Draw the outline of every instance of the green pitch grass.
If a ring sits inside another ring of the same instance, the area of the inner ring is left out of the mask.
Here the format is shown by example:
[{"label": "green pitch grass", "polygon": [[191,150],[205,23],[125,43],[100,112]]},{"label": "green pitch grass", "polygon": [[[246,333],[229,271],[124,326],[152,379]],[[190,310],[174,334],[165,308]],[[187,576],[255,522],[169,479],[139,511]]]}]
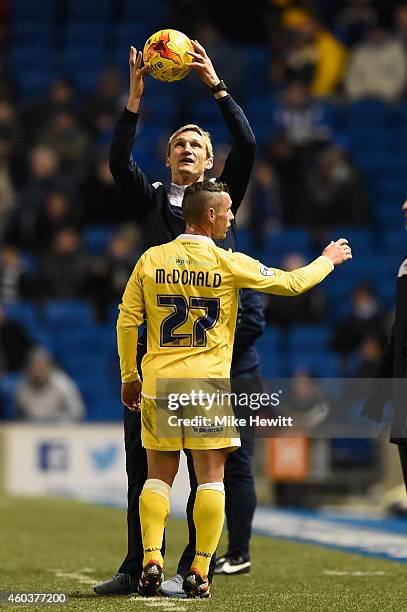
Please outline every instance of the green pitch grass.
[{"label": "green pitch grass", "polygon": [[[155,610],[166,612],[210,611],[219,612],[266,612],[271,611],[300,612],[400,612],[407,609],[407,565],[339,552],[321,547],[259,537],[253,537],[252,552],[253,565],[251,574],[226,578],[217,576],[212,598],[205,601],[190,600],[140,599],[135,596],[117,597],[100,597],[93,593],[92,586],[100,580],[111,577],[121,561],[125,548],[125,513],[121,510],[94,506],[65,500],[0,498],[0,591],[29,592],[63,592],[69,594],[70,602],[64,606],[14,605],[0,605],[0,609],[6,611],[42,611],[51,609],[93,612],[127,612]],[[169,523],[166,575],[170,576],[175,570],[177,557],[185,543],[186,531],[184,521],[173,521]],[[219,551],[224,551],[224,539]]]}]

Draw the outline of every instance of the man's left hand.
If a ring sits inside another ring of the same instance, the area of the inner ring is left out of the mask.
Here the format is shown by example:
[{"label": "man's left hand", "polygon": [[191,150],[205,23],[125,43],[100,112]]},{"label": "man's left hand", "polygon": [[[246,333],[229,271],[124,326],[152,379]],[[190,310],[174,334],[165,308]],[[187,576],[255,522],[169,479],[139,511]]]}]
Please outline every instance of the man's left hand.
[{"label": "man's left hand", "polygon": [[212,87],[218,84],[220,80],[216,73],[211,60],[208,56],[203,46],[197,40],[191,40],[195,50],[194,52],[190,51],[188,52],[194,59],[194,61],[188,62],[186,64],[192,67],[197,72],[201,79],[208,87]]},{"label": "man's left hand", "polygon": [[134,381],[126,383],[122,383],[122,390],[121,394],[122,402],[128,409],[134,412],[140,412],[141,401],[142,381],[139,379]]}]

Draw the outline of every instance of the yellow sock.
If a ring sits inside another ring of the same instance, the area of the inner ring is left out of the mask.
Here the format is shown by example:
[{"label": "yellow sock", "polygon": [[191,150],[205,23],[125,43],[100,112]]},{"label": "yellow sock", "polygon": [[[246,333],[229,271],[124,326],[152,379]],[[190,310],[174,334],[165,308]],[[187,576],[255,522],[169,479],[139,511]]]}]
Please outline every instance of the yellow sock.
[{"label": "yellow sock", "polygon": [[223,482],[207,483],[198,486],[197,491],[193,514],[194,523],[196,528],[196,547],[195,556],[190,568],[195,568],[205,577],[207,576],[211,559],[218,545],[224,522],[225,498]]},{"label": "yellow sock", "polygon": [[158,479],[148,479],[144,485],[142,492],[139,499],[139,507],[141,528],[144,552],[143,566],[154,560],[160,563],[161,567],[163,566],[163,560],[161,552],[164,531],[170,509],[170,501],[169,499],[171,487],[164,482]]}]

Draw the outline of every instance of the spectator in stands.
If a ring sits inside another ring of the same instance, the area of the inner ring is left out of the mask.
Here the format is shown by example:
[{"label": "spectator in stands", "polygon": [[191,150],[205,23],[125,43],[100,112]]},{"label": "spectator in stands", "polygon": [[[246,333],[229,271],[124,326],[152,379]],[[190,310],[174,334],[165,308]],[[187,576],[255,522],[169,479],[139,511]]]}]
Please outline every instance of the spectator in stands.
[{"label": "spectator in stands", "polygon": [[1,373],[12,373],[20,371],[24,367],[28,353],[33,344],[28,332],[24,325],[18,321],[8,317],[4,308],[0,306],[0,369]]},{"label": "spectator in stands", "polygon": [[49,122],[37,137],[39,142],[55,151],[59,158],[60,162],[60,169],[64,176],[73,181],[79,180],[85,176],[87,169],[87,160],[89,155],[90,139],[89,135],[86,130],[82,127],[73,111],[69,109],[60,109],[52,115]]},{"label": "spectator in stands", "polygon": [[[323,108],[311,97],[308,87],[299,81],[295,81],[289,85],[283,95],[282,100],[274,114],[273,136],[270,144],[266,146],[266,155],[274,167],[279,181],[283,216],[283,221],[288,224],[304,224],[307,220],[306,212],[309,208],[307,201],[306,177],[316,154],[331,142],[331,129]],[[298,206],[300,200],[302,205]]]},{"label": "spectator in stands", "polygon": [[344,149],[337,145],[333,144],[322,151],[316,156],[314,165],[306,175],[306,182],[309,199],[310,207],[306,216],[307,224],[312,228],[331,228],[337,225],[359,225],[363,223],[368,223],[368,196],[363,183],[361,175],[352,164]]},{"label": "spectator in stands", "polygon": [[345,81],[345,91],[351,100],[357,100],[365,98],[375,98],[389,103],[393,103],[399,100],[405,91],[407,74],[407,68],[406,53],[402,43],[394,36],[389,33],[384,27],[377,25],[370,29],[364,41],[355,47],[351,54]]},{"label": "spectator in stands", "polygon": [[121,72],[116,68],[112,66],[106,66],[100,73],[95,88],[85,102],[85,109],[84,113],[86,122],[90,130],[95,136],[100,135],[102,124],[102,117],[112,117],[112,133],[115,122],[115,118],[125,103],[123,87],[123,80]]},{"label": "spectator in stands", "polygon": [[283,13],[282,22],[284,26],[294,31],[293,43],[285,58],[285,68],[286,78],[300,80],[310,87],[312,95],[318,97],[330,96],[336,92],[342,80],[347,60],[347,51],[343,44],[338,40],[313,16],[303,9],[295,8],[289,8]]},{"label": "spectator in stands", "polygon": [[51,246],[40,258],[37,281],[38,296],[47,299],[72,299],[84,297],[86,293],[86,285],[89,273],[89,264],[88,259],[81,248],[79,235],[76,229],[69,227],[61,229],[56,233]]},{"label": "spectator in stands", "polygon": [[[265,296],[265,312],[267,321],[271,324],[285,327],[289,327],[297,324],[314,323],[320,322],[324,319],[327,309],[327,300],[325,292],[319,285],[306,294],[289,299],[283,296]],[[283,258],[281,268],[285,270],[290,271],[305,265],[307,260],[299,253],[290,253]]]},{"label": "spectator in stands", "polygon": [[387,319],[386,314],[381,307],[375,290],[369,284],[360,284],[352,291],[351,306],[351,312],[339,321],[334,331],[332,345],[335,350],[339,352],[342,359],[342,367],[344,376],[349,374],[349,364],[350,358],[354,352],[360,348],[362,343],[367,337],[374,336],[379,339],[383,348],[387,330]]},{"label": "spectator in stands", "polygon": [[11,103],[4,100],[0,100],[0,239],[2,236],[10,216],[17,203],[17,189],[23,184],[26,173],[22,155],[19,148],[22,140],[22,134],[18,124],[16,111],[14,107]]},{"label": "spectator in stands", "polygon": [[383,351],[383,345],[381,340],[375,335],[368,335],[362,342],[357,356],[358,360],[357,366],[352,376],[354,378],[373,378],[376,371]]},{"label": "spectator in stands", "polygon": [[12,146],[12,133],[8,126],[0,124],[0,237],[2,235],[6,225],[7,218],[16,203],[16,188],[13,179]]},{"label": "spectator in stands", "polygon": [[109,244],[107,256],[102,258],[98,258],[93,262],[88,287],[88,292],[92,299],[94,305],[96,318],[99,322],[105,320],[107,316],[112,303],[119,304],[129,278],[139,255],[138,248],[138,243],[139,233],[137,227],[133,225],[129,225],[122,228],[114,234]]},{"label": "spectator in stands", "polygon": [[56,234],[62,229],[66,227],[73,227],[78,228],[79,224],[79,212],[75,207],[70,193],[65,190],[56,188],[49,192],[37,213],[33,224],[32,231],[31,245],[34,251],[41,252],[48,250],[52,243]]},{"label": "spectator in stands", "polygon": [[105,224],[114,225],[131,220],[134,216],[133,206],[122,197],[109,169],[109,163],[108,152],[105,148],[101,148],[93,157],[90,170],[80,186],[81,216],[82,225],[90,225]]},{"label": "spectator in stands", "polygon": [[17,418],[33,422],[48,423],[65,423],[83,420],[85,413],[85,407],[77,386],[68,375],[56,367],[49,352],[42,348],[38,347],[31,352],[23,378],[17,387],[15,399]]},{"label": "spectator in stands", "polygon": [[308,86],[299,80],[295,80],[289,84],[283,93],[281,100],[276,109],[274,116],[274,129],[277,133],[281,132],[284,133],[288,144],[293,147],[304,150],[306,156],[311,151],[323,144],[329,142],[331,135],[331,128],[328,122],[323,108],[313,97]]},{"label": "spectator in stands", "polygon": [[255,167],[253,177],[249,187],[250,221],[250,227],[252,234],[252,249],[256,251],[264,249],[264,243],[267,232],[279,230],[281,226],[281,209],[279,183],[276,174],[272,165],[265,160],[260,160]]},{"label": "spectator in stands", "polygon": [[23,106],[21,114],[26,138],[29,144],[34,144],[38,136],[45,127],[50,118],[60,111],[68,109],[76,109],[77,100],[76,102],[77,95],[72,80],[63,76],[58,78],[54,81],[46,94],[40,97],[30,104]]},{"label": "spectator in stands", "polygon": [[361,40],[365,38],[367,31],[373,26],[377,24],[378,16],[371,0],[348,0],[343,8],[342,6],[336,16],[334,29],[337,36],[347,47],[352,47]]},{"label": "spectator in stands", "polygon": [[394,12],[394,20],[395,34],[397,39],[403,46],[406,51],[407,47],[407,4],[400,4],[395,7]]},{"label": "spectator in stands", "polygon": [[32,280],[27,266],[19,251],[14,245],[5,244],[1,247],[0,256],[0,304],[12,304],[28,298],[32,297],[33,291]]}]

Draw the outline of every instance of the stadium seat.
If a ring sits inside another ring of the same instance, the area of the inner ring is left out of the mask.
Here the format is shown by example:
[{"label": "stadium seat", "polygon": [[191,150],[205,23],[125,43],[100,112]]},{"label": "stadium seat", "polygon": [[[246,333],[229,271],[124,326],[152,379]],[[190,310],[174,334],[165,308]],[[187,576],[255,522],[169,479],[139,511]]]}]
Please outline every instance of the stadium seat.
[{"label": "stadium seat", "polygon": [[397,254],[400,258],[404,257],[407,253],[407,233],[402,225],[399,229],[391,230],[386,231],[381,237],[382,246],[387,252]]},{"label": "stadium seat", "polygon": [[299,252],[307,255],[311,247],[309,234],[305,229],[290,227],[292,228],[286,228],[278,232],[268,233],[266,237],[264,251],[271,254],[279,256],[293,252]]},{"label": "stadium seat", "polygon": [[365,227],[345,226],[336,226],[334,230],[328,238],[328,240],[332,239],[336,239],[339,237],[343,237],[349,240],[351,246],[355,253],[359,253],[363,254],[372,250],[374,246],[374,236],[373,231]]},{"label": "stadium seat", "polygon": [[34,45],[28,45],[26,44],[13,47],[10,58],[11,64],[17,74],[21,70],[26,73],[28,68],[41,72],[47,72],[52,66],[54,60],[51,48],[47,45],[42,45],[38,44]]},{"label": "stadium seat", "polygon": [[4,419],[9,420],[13,420],[16,418],[15,403],[15,396],[17,387],[22,377],[21,373],[12,374],[8,374],[0,378],[0,391],[2,403],[2,410]]},{"label": "stadium seat", "polygon": [[57,2],[42,0],[15,0],[11,3],[12,5],[11,18],[15,23],[21,19],[26,19],[28,14],[30,16],[32,15],[37,18],[48,19],[55,17],[57,10]]},{"label": "stadium seat", "polygon": [[101,44],[105,44],[109,33],[108,22],[99,22],[95,24],[93,20],[85,19],[81,19],[78,21],[67,23],[64,34],[65,43],[69,46],[81,45],[84,43],[90,43],[93,41],[95,45],[99,47]]},{"label": "stadium seat", "polygon": [[110,0],[70,0],[68,7],[68,19],[77,19],[75,20],[92,18],[93,23],[107,22],[109,18],[111,10],[111,4]]},{"label": "stadium seat", "polygon": [[46,303],[43,310],[44,322],[51,327],[49,328],[54,331],[71,329],[86,328],[95,325],[93,310],[89,303],[81,300],[51,300]]},{"label": "stadium seat", "polygon": [[288,334],[288,346],[290,351],[294,351],[297,350],[301,352],[308,350],[313,351],[319,351],[323,352],[327,350],[331,335],[331,328],[327,325],[309,324],[311,325],[296,325]]},{"label": "stadium seat", "polygon": [[86,251],[91,254],[105,254],[108,248],[109,242],[114,232],[114,227],[107,225],[100,225],[98,226],[91,226],[84,228],[82,236],[83,244]]},{"label": "stadium seat", "polygon": [[351,126],[364,124],[370,127],[379,125],[384,126],[390,123],[392,116],[389,105],[376,99],[365,99],[348,104],[345,113],[347,126]]},{"label": "stadium seat", "polygon": [[289,355],[290,373],[292,375],[299,370],[305,369],[310,371],[311,375],[322,378],[336,378],[341,376],[339,364],[337,356],[333,353],[326,352],[308,352],[299,352],[295,350]]}]

